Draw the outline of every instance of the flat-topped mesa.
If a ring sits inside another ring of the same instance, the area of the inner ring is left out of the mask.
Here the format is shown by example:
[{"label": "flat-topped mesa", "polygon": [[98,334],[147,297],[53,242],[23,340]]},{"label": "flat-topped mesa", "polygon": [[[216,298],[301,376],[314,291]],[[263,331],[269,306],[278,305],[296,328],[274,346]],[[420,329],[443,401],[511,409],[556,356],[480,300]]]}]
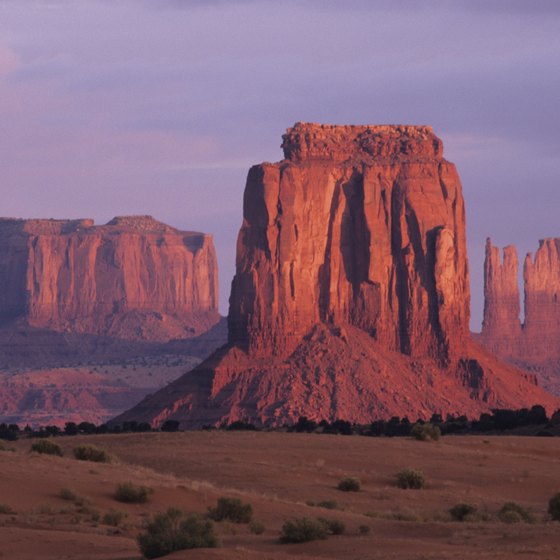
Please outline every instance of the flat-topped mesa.
[{"label": "flat-topped mesa", "polygon": [[148,216],[116,217],[107,224],[96,226],[92,220],[26,220],[0,219],[0,304],[0,318],[4,320],[20,318],[32,326],[60,331],[117,336],[121,338],[164,341],[173,338],[184,338],[205,331],[218,321],[218,271],[212,236],[203,233],[179,231]]},{"label": "flat-topped mesa", "polygon": [[428,127],[337,127],[297,123],[283,139],[287,158],[275,164],[265,163],[250,168],[244,193],[243,220],[237,243],[236,273],[232,283],[229,317],[229,343],[191,371],[115,419],[114,423],[143,420],[159,427],[165,420],[175,420],[190,428],[240,421],[279,427],[305,416],[316,421],[341,419],[362,424],[394,416],[429,419],[433,413],[476,416],[493,408],[519,408],[540,403],[550,411],[560,402],[537,387],[534,376],[503,363],[471,340],[469,329],[469,276],[466,250],[464,201],[456,168],[441,157],[441,143]]},{"label": "flat-topped mesa", "polygon": [[297,123],[284,137],[285,161],[254,166],[249,172],[244,198],[244,219],[237,245],[237,271],[232,285],[229,320],[231,342],[245,344],[251,353],[287,353],[315,323],[354,324],[395,350],[414,355],[429,355],[446,360],[451,348],[468,332],[469,290],[464,205],[459,178],[454,165],[442,159],[442,144],[429,127],[397,126],[334,126]]},{"label": "flat-topped mesa", "polygon": [[429,126],[395,125],[326,125],[298,122],[284,134],[282,146],[286,160],[295,161],[326,159],[340,162],[351,159],[355,160],[392,162],[440,160],[443,156],[443,144]]}]

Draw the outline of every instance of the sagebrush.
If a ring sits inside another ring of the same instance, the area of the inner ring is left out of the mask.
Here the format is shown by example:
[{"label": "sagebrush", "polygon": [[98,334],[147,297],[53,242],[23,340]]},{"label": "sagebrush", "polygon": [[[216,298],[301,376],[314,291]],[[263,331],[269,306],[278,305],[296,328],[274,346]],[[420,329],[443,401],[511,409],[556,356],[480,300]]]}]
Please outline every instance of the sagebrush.
[{"label": "sagebrush", "polygon": [[148,525],[145,533],[138,535],[137,540],[140,550],[144,557],[149,559],[162,557],[175,551],[198,548],[213,548],[218,546],[219,542],[214,530],[212,522],[197,514],[186,515],[180,510],[176,508],[169,508],[166,512],[157,514]]}]

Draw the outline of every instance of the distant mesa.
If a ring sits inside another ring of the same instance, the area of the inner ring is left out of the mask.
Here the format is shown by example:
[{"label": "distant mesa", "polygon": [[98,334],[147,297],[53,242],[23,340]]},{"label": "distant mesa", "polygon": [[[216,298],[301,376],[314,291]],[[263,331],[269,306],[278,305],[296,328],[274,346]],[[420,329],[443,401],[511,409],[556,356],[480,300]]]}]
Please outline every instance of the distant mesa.
[{"label": "distant mesa", "polygon": [[499,247],[493,246],[491,240],[487,239],[484,269],[484,289],[485,301],[483,326],[480,340],[490,350],[505,359],[538,374],[543,385],[560,396],[560,238],[548,238],[539,241],[539,247],[534,256],[530,253],[526,255],[523,268],[524,304],[524,322],[520,320],[521,310],[518,277],[519,267],[517,251],[514,246],[505,247],[501,256]]},{"label": "distant mesa", "polygon": [[256,165],[249,170],[244,196],[243,221],[237,243],[236,275],[232,283],[229,316],[229,344],[190,372],[113,421],[138,420],[158,425],[168,419],[179,420],[185,428],[238,420],[276,426],[306,416],[312,419],[343,419],[363,423],[392,416],[429,417],[433,412],[474,415],[494,407],[518,408],[539,403],[552,410],[560,401],[537,387],[535,377],[498,360],[471,340],[469,332],[469,279],[465,232],[465,211],[460,181],[454,165],[444,159],[442,142],[428,126],[340,126],[297,123],[283,137],[284,161]]},{"label": "distant mesa", "polygon": [[163,342],[173,339],[195,336],[206,331],[218,322],[218,270],[212,235],[178,230],[147,216],[120,216],[103,225],[95,226],[93,220],[0,219],[0,318],[4,323],[16,320],[32,327],[72,333],[103,335],[125,339]]}]

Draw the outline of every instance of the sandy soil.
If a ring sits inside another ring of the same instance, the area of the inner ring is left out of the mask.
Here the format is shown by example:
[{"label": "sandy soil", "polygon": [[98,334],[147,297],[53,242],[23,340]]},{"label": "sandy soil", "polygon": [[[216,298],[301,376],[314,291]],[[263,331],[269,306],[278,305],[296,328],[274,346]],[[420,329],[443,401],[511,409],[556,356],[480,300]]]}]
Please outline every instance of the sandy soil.
[{"label": "sandy soil", "polygon": [[[13,513],[0,513],[0,559],[140,559],[135,539],[150,515],[174,505],[190,512],[204,512],[222,495],[239,497],[253,505],[255,517],[267,527],[262,535],[253,535],[245,525],[216,523],[223,545],[220,549],[176,552],[169,559],[331,559],[374,560],[397,559],[416,560],[471,559],[556,559],[560,557],[560,523],[547,520],[546,511],[549,497],[560,490],[560,438],[487,437],[446,437],[434,444],[406,439],[381,439],[310,434],[189,432],[59,438],[55,440],[65,449],[65,458],[29,454],[30,441],[19,441],[0,452],[0,510]],[[337,518],[346,524],[346,534],[321,541],[295,545],[279,545],[278,537],[283,521],[298,516]],[[117,484],[126,481],[146,485],[155,490],[147,504],[129,505],[116,502],[112,495]],[[100,446],[117,456],[119,463],[101,464],[73,460],[72,447],[84,442]],[[504,524],[497,520],[496,513],[505,501],[515,501],[532,511],[537,521],[533,524]],[[457,502],[474,503],[491,517],[487,521],[468,523],[452,522],[447,512]],[[407,467],[423,470],[429,483],[424,490],[401,490],[394,485],[395,473]],[[358,476],[364,485],[359,493],[344,493],[335,488],[343,476]],[[128,513],[123,526],[116,528],[103,524],[103,515],[112,508]],[[70,488],[85,501],[79,506],[58,496],[61,488]],[[329,510],[307,504],[335,499],[339,509]],[[369,535],[360,535],[359,526],[369,526]]]}]

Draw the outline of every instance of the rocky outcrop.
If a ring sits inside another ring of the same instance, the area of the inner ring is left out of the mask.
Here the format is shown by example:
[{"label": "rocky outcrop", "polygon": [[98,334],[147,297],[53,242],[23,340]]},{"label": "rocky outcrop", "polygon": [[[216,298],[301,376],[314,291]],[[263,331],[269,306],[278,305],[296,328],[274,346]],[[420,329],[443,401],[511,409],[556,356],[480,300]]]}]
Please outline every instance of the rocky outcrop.
[{"label": "rocky outcrop", "polygon": [[104,226],[95,226],[92,220],[28,220],[0,219],[0,317],[4,320],[24,320],[29,326],[65,332],[107,335],[125,339],[160,341],[193,336],[207,330],[219,320],[217,308],[218,292],[217,265],[212,236],[200,233],[179,231],[148,216],[116,217]]},{"label": "rocky outcrop", "polygon": [[483,344],[493,352],[511,362],[539,373],[543,378],[544,385],[549,386],[560,394],[560,239],[549,238],[540,241],[539,247],[534,256],[529,253],[525,258],[523,271],[524,289],[524,322],[520,321],[520,302],[518,286],[518,262],[515,247],[505,247],[501,261],[499,251],[488,239],[484,269],[485,277],[485,309],[481,340]]},{"label": "rocky outcrop", "polygon": [[285,158],[281,163],[257,165],[250,170],[244,197],[244,219],[237,245],[237,271],[232,287],[229,318],[231,343],[243,343],[251,355],[288,354],[315,323],[351,324],[365,331],[392,350],[447,360],[454,344],[468,332],[469,310],[469,287],[465,234],[465,214],[460,182],[454,165],[442,159],[442,144],[429,127],[397,126],[327,126],[298,123],[282,138]]},{"label": "rocky outcrop", "polygon": [[469,281],[465,237],[465,211],[460,182],[454,166],[443,158],[442,143],[427,126],[335,126],[298,123],[284,135],[284,161],[258,165],[250,169],[244,196],[244,215],[237,246],[237,267],[230,298],[229,343],[195,369],[113,421],[140,420],[157,424],[173,418],[189,428],[238,420],[274,425],[295,421],[301,414],[317,420],[342,418],[361,423],[392,416],[429,417],[433,412],[475,415],[494,407],[516,408],[539,403],[551,410],[560,402],[537,387],[534,376],[504,364],[472,342],[469,335]]}]

